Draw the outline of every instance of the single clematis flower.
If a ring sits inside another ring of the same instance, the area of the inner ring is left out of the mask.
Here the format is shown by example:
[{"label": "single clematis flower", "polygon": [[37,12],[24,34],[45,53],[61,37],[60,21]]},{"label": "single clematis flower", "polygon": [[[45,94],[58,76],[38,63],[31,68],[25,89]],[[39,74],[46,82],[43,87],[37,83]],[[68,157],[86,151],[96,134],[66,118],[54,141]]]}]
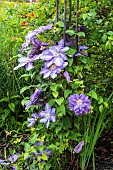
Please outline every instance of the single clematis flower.
[{"label": "single clematis flower", "polygon": [[83,94],[77,95],[79,94],[75,94],[71,95],[68,99],[69,103],[69,109],[72,111],[74,111],[75,115],[82,115],[86,114],[90,111],[91,103],[88,97],[89,96],[87,96]]},{"label": "single clematis flower", "polygon": [[45,107],[45,110],[40,112],[39,115],[40,119],[41,117],[40,122],[42,123],[46,123],[46,127],[48,128],[50,123],[50,121],[55,122],[56,120],[55,115],[55,111],[56,109],[55,108],[51,108],[49,104],[47,103]]},{"label": "single clematis flower", "polygon": [[28,127],[32,127],[36,122],[39,116],[37,116],[39,115],[35,113],[31,115],[31,118],[28,118],[27,121],[31,123],[28,124]]},{"label": "single clematis flower", "polygon": [[70,77],[68,71],[65,71],[63,74],[66,79],[67,83],[68,82],[70,81]]},{"label": "single clematis flower", "polygon": [[50,65],[50,62],[46,62],[48,63],[44,63],[44,65],[45,67],[40,70],[42,71],[38,74],[44,74],[44,78],[50,77],[54,79],[56,76],[57,78],[57,76],[61,71],[63,69],[68,65],[68,62],[64,62],[61,66],[58,66],[54,64]]},{"label": "single clematis flower", "polygon": [[29,32],[25,37],[26,41],[27,42],[23,43],[21,51],[24,52],[25,50],[34,38],[39,34],[47,30],[50,30],[52,28],[52,24],[48,24],[47,26],[42,26],[34,30]]},{"label": "single clematis flower", "polygon": [[7,159],[11,162],[16,162],[17,158],[18,160],[18,155],[17,154],[13,154]]},{"label": "single clematis flower", "polygon": [[58,66],[60,66],[65,62],[63,61],[67,60],[67,58],[65,54],[63,53],[69,50],[69,47],[64,47],[64,40],[61,40],[57,43],[59,44],[55,46],[51,46],[48,50],[44,50],[40,56],[40,59],[45,60],[51,63],[51,64],[49,65],[54,64]]},{"label": "single clematis flower", "polygon": [[19,63],[20,61],[19,65],[14,68],[14,70],[16,70],[21,67],[25,66],[26,70],[28,70],[28,71],[32,69],[34,66],[33,65],[34,59],[29,57],[23,57],[25,56],[18,58]]},{"label": "single clematis flower", "polygon": [[24,105],[26,105],[25,110],[27,109],[32,105],[34,105],[40,103],[39,101],[39,97],[43,91],[40,87],[39,89],[36,89],[34,93],[30,96],[30,101],[29,101]]},{"label": "single clematis flower", "polygon": [[79,153],[82,149],[82,148],[84,145],[84,141],[81,141],[74,149],[73,153]]},{"label": "single clematis flower", "polygon": [[87,56],[89,55],[82,50],[87,50],[89,48],[86,46],[78,46],[78,52],[73,55],[74,56],[79,56],[83,55]]}]

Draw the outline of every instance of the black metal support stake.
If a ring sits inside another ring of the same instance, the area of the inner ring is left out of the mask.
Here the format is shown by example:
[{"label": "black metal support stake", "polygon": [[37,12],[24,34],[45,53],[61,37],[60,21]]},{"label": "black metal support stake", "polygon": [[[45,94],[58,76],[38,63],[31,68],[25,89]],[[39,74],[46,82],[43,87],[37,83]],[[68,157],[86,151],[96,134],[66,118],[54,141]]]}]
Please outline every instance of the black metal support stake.
[{"label": "black metal support stake", "polygon": [[69,0],[69,25],[71,25],[71,21],[72,15],[71,16],[72,12],[72,0]]},{"label": "black metal support stake", "polygon": [[64,0],[64,47],[66,43],[66,0]]},{"label": "black metal support stake", "polygon": [[[78,16],[79,4],[79,0],[76,0],[76,33],[78,33]],[[78,35],[76,35],[76,49],[78,52]]]},{"label": "black metal support stake", "polygon": [[56,0],[56,22],[58,22],[59,12],[59,0]]}]

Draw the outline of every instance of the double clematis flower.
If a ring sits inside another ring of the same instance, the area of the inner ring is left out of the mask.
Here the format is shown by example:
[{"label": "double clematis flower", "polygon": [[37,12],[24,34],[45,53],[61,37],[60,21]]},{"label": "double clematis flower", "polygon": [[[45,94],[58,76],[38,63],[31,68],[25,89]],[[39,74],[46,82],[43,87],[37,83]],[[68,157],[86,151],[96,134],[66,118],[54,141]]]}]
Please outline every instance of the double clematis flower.
[{"label": "double clematis flower", "polygon": [[74,111],[75,115],[82,115],[86,114],[90,111],[91,103],[88,97],[89,96],[87,96],[83,94],[77,95],[79,94],[74,94],[68,97],[70,98],[68,98],[69,104],[69,109],[72,111]]}]

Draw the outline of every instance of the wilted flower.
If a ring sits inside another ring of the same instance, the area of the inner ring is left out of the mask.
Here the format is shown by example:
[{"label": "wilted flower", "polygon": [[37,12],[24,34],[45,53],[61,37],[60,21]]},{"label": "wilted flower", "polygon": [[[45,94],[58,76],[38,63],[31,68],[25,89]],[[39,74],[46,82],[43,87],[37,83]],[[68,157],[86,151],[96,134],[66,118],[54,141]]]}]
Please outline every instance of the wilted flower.
[{"label": "wilted flower", "polygon": [[61,66],[67,58],[66,59],[66,55],[63,53],[65,52],[70,49],[68,48],[70,47],[64,47],[64,40],[61,40],[57,43],[59,44],[55,46],[51,46],[48,50],[44,50],[40,56],[40,59],[48,61],[52,64],[54,64],[58,66]]},{"label": "wilted flower", "polygon": [[78,52],[73,55],[75,56],[79,56],[83,55],[87,56],[89,55],[82,50],[87,50],[89,48],[86,46],[78,46]]},{"label": "wilted flower", "polygon": [[65,71],[64,74],[63,74],[66,79],[67,83],[68,82],[70,81],[70,77],[68,71]]},{"label": "wilted flower", "polygon": [[70,36],[68,35],[66,35],[66,44],[69,48],[70,47],[76,44],[76,38],[71,40]]},{"label": "wilted flower", "polygon": [[46,123],[46,127],[48,128],[50,123],[50,121],[55,122],[56,121],[55,114],[55,108],[51,108],[49,104],[47,103],[45,107],[45,111],[41,111],[39,114],[40,119],[41,117],[40,122],[42,123]]},{"label": "wilted flower", "polygon": [[79,153],[82,149],[82,148],[84,145],[84,141],[81,141],[74,149],[73,153]]},{"label": "wilted flower", "polygon": [[28,124],[28,127],[32,127],[36,122],[38,118],[38,114],[35,113],[31,115],[31,118],[28,118],[27,121],[31,123]]},{"label": "wilted flower", "polygon": [[44,74],[44,78],[46,78],[50,76],[50,77],[54,79],[61,71],[63,69],[68,65],[68,62],[64,62],[61,66],[58,66],[54,64],[50,65],[52,63],[48,62],[44,64],[45,67],[41,69],[41,70],[40,74]]},{"label": "wilted flower", "polygon": [[20,64],[14,68],[14,70],[16,70],[21,67],[25,66],[26,70],[28,70],[28,71],[32,69],[34,66],[33,65],[34,59],[29,57],[20,57],[19,59],[18,57],[18,62],[19,60]]},{"label": "wilted flower", "polygon": [[17,154],[13,154],[7,159],[11,162],[16,162],[17,158],[18,160],[18,155]]},{"label": "wilted flower", "polygon": [[39,97],[43,91],[40,87],[39,89],[36,89],[35,91],[30,97],[31,100],[26,103],[25,105],[26,105],[25,109],[27,109],[32,105],[34,105],[41,102],[39,102]]},{"label": "wilted flower", "polygon": [[74,111],[75,115],[82,115],[87,114],[90,110],[91,103],[88,97],[89,96],[87,96],[83,94],[77,95],[79,94],[74,94],[72,95],[68,98],[69,102],[69,109],[72,111]]}]

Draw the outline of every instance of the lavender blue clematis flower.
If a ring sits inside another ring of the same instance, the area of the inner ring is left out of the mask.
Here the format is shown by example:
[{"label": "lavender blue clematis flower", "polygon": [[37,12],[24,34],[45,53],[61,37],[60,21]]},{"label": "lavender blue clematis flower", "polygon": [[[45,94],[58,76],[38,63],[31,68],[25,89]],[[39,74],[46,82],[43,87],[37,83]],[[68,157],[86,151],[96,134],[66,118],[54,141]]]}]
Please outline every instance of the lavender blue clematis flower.
[{"label": "lavender blue clematis flower", "polygon": [[18,155],[17,154],[13,154],[7,159],[11,162],[16,162],[17,158],[18,160]]},{"label": "lavender blue clematis flower", "polygon": [[47,103],[45,107],[45,110],[40,112],[39,115],[40,119],[41,117],[40,122],[42,123],[46,123],[46,127],[48,128],[50,123],[50,121],[55,122],[56,120],[55,115],[55,111],[56,109],[55,108],[51,108],[49,104]]},{"label": "lavender blue clematis flower", "polygon": [[87,50],[89,48],[86,46],[78,46],[78,52],[73,55],[75,56],[79,56],[83,55],[87,56],[89,55],[82,50]]},{"label": "lavender blue clematis flower", "polygon": [[74,111],[75,115],[82,115],[86,114],[90,111],[91,103],[88,97],[89,96],[87,96],[83,94],[77,95],[79,94],[75,94],[71,95],[68,99],[69,103],[69,109],[72,111]]},{"label": "lavender blue clematis flower", "polygon": [[24,53],[24,51],[28,46],[31,42],[36,36],[37,35],[47,30],[50,30],[52,28],[52,24],[48,24],[47,26],[42,26],[34,30],[29,32],[25,37],[26,41],[27,42],[23,43],[21,51],[23,51]]},{"label": "lavender blue clematis flower", "polygon": [[63,53],[69,50],[69,47],[64,47],[64,40],[60,40],[58,43],[58,45],[50,47],[48,50],[43,51],[41,55],[40,54],[40,59],[48,61],[52,64],[54,64],[58,66],[61,66],[66,59],[67,61],[66,55]]},{"label": "lavender blue clematis flower", "polygon": [[25,109],[27,109],[32,105],[34,105],[40,103],[39,101],[39,97],[43,91],[40,87],[39,89],[36,89],[34,93],[30,96],[30,101],[29,101],[24,105],[26,105]]},{"label": "lavender blue clematis flower", "polygon": [[19,65],[14,68],[14,70],[16,70],[21,67],[25,66],[26,70],[28,70],[28,71],[32,69],[34,66],[33,65],[34,59],[29,57],[22,57],[18,58],[19,63],[20,61]]},{"label": "lavender blue clematis flower", "polygon": [[66,79],[67,83],[68,82],[70,81],[70,77],[68,71],[65,71],[63,74]]},{"label": "lavender blue clematis flower", "polygon": [[0,164],[5,165],[9,165],[11,163],[7,162],[7,160],[4,160],[0,159]]},{"label": "lavender blue clematis flower", "polygon": [[82,149],[82,148],[84,145],[84,141],[81,141],[74,149],[73,153],[79,153]]},{"label": "lavender blue clematis flower", "polygon": [[37,116],[39,115],[35,113],[31,115],[31,118],[28,118],[27,121],[31,123],[28,124],[28,127],[32,127],[36,122],[39,116]]},{"label": "lavender blue clematis flower", "polygon": [[44,74],[44,78],[46,78],[50,76],[50,77],[54,79],[56,76],[57,78],[57,76],[61,71],[63,69],[68,65],[68,62],[64,62],[61,66],[58,66],[54,64],[50,65],[50,62],[48,62],[44,64],[45,67],[41,69],[41,70],[40,74]]}]

